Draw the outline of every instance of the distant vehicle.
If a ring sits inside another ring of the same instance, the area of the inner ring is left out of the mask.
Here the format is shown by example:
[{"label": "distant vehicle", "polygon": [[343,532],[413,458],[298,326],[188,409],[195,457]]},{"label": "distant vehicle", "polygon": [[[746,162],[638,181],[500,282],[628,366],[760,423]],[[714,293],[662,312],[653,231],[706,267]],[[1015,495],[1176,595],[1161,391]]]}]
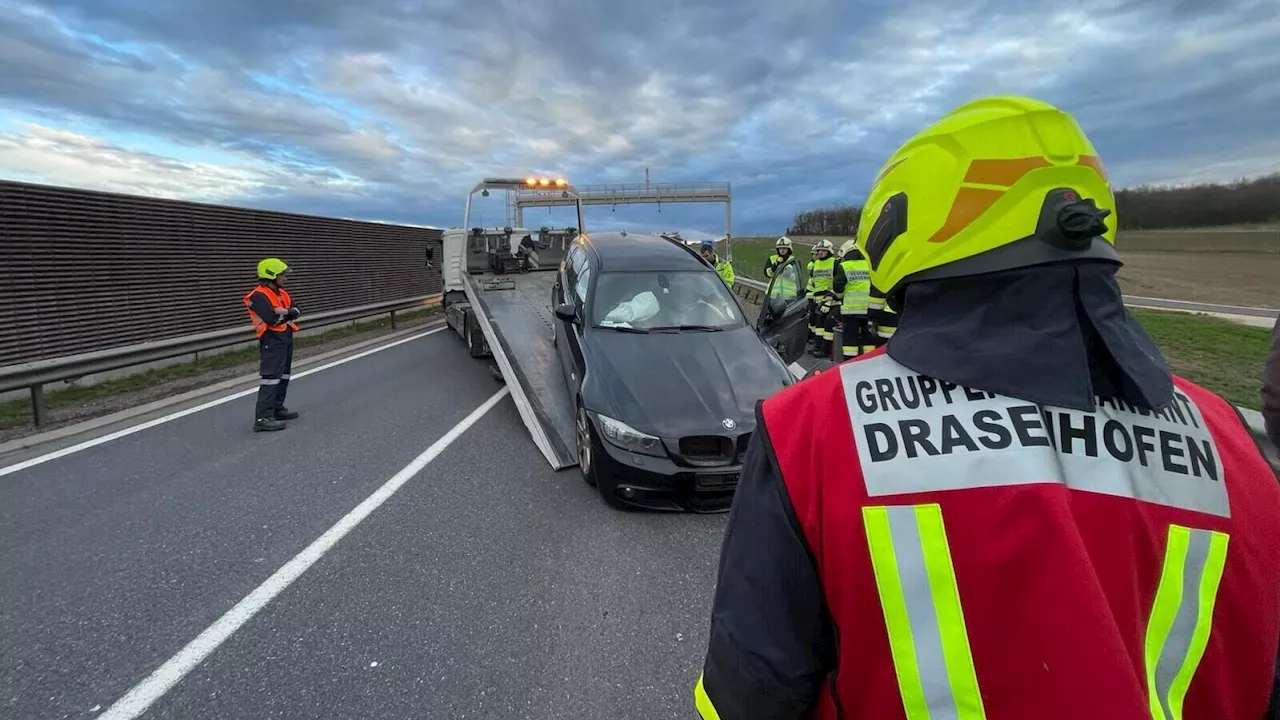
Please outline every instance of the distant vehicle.
[{"label": "distant vehicle", "polygon": [[551,291],[556,318],[555,344],[574,408],[576,449],[582,474],[610,505],[702,511],[724,510],[732,499],[744,453],[755,426],[755,402],[794,382],[787,365],[802,353],[807,334],[807,315],[798,288],[798,271],[791,266],[792,291],[780,285],[757,330],[748,323],[735,296],[694,249],[675,239],[635,233],[599,233],[579,238],[570,249]]}]

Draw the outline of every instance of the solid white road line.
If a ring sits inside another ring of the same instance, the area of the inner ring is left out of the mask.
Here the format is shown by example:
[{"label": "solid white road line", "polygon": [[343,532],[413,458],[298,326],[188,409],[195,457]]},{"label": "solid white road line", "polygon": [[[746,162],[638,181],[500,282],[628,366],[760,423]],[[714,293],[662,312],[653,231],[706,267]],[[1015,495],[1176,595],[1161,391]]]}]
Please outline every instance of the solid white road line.
[{"label": "solid white road line", "polygon": [[138,717],[307,570],[364,520],[510,393],[505,386],[487,400],[330,528],[145,679],[99,716],[99,720],[125,720]]},{"label": "solid white road line", "polygon": [[[231,401],[257,393],[257,385],[250,389],[241,391],[132,426],[5,467],[0,469],[0,477],[10,474],[145,430]],[[447,326],[437,328],[363,351],[292,375],[291,379],[294,380],[422,338],[444,330]]]}]

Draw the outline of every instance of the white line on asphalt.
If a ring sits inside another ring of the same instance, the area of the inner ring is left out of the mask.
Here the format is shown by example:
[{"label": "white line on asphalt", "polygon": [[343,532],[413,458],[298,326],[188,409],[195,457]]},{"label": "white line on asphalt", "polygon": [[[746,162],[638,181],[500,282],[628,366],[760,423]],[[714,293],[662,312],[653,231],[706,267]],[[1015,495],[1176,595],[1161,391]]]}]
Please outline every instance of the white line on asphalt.
[{"label": "white line on asphalt", "polygon": [[99,716],[99,720],[127,720],[138,717],[307,570],[320,559],[342,539],[479,420],[510,392],[505,386],[477,408],[297,555],[290,560],[188,644]]},{"label": "white line on asphalt", "polygon": [[[257,386],[250,389],[241,391],[132,426],[5,467],[0,468],[0,477],[10,474],[142,431],[231,401],[257,393]],[[422,338],[444,330],[447,326],[437,328],[363,351],[292,375],[294,380]]]}]

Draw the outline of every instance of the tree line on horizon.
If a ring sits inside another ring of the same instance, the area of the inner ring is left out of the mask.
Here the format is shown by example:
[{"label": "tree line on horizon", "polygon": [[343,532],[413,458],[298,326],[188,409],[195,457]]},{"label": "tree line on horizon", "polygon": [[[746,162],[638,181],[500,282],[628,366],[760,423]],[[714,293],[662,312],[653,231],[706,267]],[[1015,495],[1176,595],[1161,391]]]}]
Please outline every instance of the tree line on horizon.
[{"label": "tree line on horizon", "polygon": [[[1117,212],[1121,230],[1141,230],[1187,228],[1266,223],[1280,220],[1280,172],[1229,183],[1206,183],[1174,187],[1145,185],[1116,191]],[[787,233],[794,235],[852,236],[856,234],[862,207],[855,205],[839,205],[797,212]]]}]

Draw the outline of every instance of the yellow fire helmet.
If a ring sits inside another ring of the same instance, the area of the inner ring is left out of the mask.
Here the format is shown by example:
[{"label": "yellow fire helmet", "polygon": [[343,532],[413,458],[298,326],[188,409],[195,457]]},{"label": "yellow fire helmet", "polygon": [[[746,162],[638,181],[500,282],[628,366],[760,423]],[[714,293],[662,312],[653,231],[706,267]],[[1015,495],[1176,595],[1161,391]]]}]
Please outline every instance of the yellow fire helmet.
[{"label": "yellow fire helmet", "polygon": [[1115,201],[1103,166],[1089,139],[1071,115],[1045,102],[1019,96],[995,96],[974,101],[958,107],[910,139],[892,155],[876,175],[859,223],[856,243],[869,262],[872,282],[889,296],[898,292],[905,282],[975,275],[1067,260],[1094,259],[1119,262],[1115,252]]},{"label": "yellow fire helmet", "polygon": [[288,266],[283,260],[276,258],[266,258],[259,262],[257,268],[258,277],[261,279],[276,279],[282,274],[288,271]]}]

